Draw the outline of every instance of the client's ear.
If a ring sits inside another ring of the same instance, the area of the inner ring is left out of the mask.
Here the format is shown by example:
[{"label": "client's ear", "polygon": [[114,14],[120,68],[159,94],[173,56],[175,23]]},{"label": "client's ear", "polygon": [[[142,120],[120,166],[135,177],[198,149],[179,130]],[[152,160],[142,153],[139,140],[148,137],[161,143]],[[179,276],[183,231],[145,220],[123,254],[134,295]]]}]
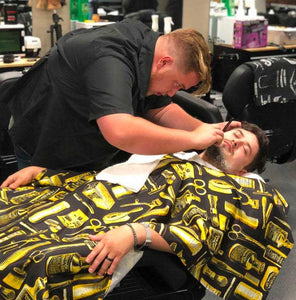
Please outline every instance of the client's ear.
[{"label": "client's ear", "polygon": [[244,174],[248,173],[248,171],[244,169],[242,169],[238,174],[239,176],[243,176]]}]

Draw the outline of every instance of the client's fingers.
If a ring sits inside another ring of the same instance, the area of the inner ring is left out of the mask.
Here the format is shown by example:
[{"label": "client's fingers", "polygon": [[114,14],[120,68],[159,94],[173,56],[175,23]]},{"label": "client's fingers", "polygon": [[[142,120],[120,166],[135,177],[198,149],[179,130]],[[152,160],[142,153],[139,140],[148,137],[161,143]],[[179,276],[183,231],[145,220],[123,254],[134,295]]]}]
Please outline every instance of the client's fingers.
[{"label": "client's fingers", "polygon": [[215,136],[216,140],[215,145],[220,145],[222,142],[224,138],[224,132],[222,130],[218,129],[215,131]]},{"label": "client's fingers", "polygon": [[99,242],[96,246],[86,258],[86,262],[90,264],[91,264],[88,270],[91,273],[95,272],[106,256],[107,254],[103,249],[104,245],[103,244]]},{"label": "client's fingers", "polygon": [[[103,246],[102,244],[98,243],[97,244],[94,248],[89,254],[86,258],[86,262],[88,263],[92,263],[95,258],[99,253],[101,250]],[[102,238],[104,234],[99,234],[101,235],[89,235],[90,240],[95,241],[100,241]]]},{"label": "client's fingers", "polygon": [[120,260],[118,257],[115,257],[113,260],[113,261],[110,265],[107,271],[108,276],[109,275],[112,275],[114,272]]},{"label": "client's fingers", "polygon": [[[11,187],[9,186],[11,185],[15,186],[15,180],[13,176],[9,176],[1,185],[1,188],[7,187]],[[13,188],[12,186],[11,188]]]},{"label": "client's fingers", "polygon": [[111,274],[109,271],[109,270],[111,266],[114,262],[114,258],[111,258],[111,254],[109,253],[110,254],[106,255],[100,266],[100,268],[98,274],[99,275],[104,275],[106,272],[108,275],[112,275],[113,271]]}]

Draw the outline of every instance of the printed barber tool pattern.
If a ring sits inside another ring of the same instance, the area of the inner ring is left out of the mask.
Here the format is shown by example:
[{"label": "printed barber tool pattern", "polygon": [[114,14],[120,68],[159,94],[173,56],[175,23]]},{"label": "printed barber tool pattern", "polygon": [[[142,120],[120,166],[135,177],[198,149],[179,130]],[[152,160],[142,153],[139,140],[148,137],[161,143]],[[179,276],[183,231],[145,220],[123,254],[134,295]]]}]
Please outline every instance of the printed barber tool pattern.
[{"label": "printed barber tool pattern", "polygon": [[224,174],[188,161],[182,161],[172,156],[166,156],[150,175],[142,189],[137,193],[133,193],[122,186],[96,180],[95,173],[73,174],[69,172],[57,173],[48,170],[39,176],[31,186],[20,188],[14,191],[6,188],[0,190],[0,299],[104,299],[113,278],[89,273],[85,258],[94,246],[94,242],[89,240],[88,234],[97,234],[131,222],[147,222],[155,230],[161,234],[181,261],[198,281],[217,295],[225,299],[265,299],[285,260],[293,245],[291,229],[286,219],[287,203],[279,192],[268,185],[256,180]]}]

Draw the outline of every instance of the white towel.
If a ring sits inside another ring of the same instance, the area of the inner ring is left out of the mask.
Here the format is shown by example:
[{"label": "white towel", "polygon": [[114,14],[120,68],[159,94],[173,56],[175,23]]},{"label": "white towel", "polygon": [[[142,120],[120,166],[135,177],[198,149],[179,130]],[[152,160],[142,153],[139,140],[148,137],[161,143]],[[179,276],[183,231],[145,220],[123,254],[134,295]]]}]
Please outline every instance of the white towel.
[{"label": "white towel", "polygon": [[[127,161],[107,168],[101,171],[96,177],[97,180],[105,180],[112,183],[119,184],[123,186],[127,189],[134,192],[138,192],[142,188],[151,172],[152,172],[164,155],[138,155],[134,154]],[[208,164],[200,158],[196,152],[191,152],[187,153],[183,152],[179,152],[174,154],[178,158],[197,162],[201,164],[209,166],[211,168],[216,168]]]},{"label": "white towel", "polygon": [[118,284],[134,266],[142,257],[144,252],[142,251],[137,251],[133,249],[132,249],[121,259],[113,274],[111,284],[108,291],[108,295]]}]

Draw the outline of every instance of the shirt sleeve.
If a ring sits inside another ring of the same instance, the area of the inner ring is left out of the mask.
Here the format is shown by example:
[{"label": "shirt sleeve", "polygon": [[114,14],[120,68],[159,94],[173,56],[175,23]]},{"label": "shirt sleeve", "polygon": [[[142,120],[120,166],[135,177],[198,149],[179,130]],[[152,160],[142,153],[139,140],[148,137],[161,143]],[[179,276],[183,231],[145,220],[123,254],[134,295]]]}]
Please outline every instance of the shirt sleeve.
[{"label": "shirt sleeve", "polygon": [[146,104],[147,102],[146,109],[147,111],[151,109],[155,109],[163,107],[168,105],[172,102],[172,98],[171,98],[168,96],[159,96],[151,95],[153,96],[146,97]]},{"label": "shirt sleeve", "polygon": [[132,103],[132,94],[133,84],[135,79],[131,67],[125,62],[118,57],[110,56],[104,56],[92,63],[87,69],[85,73],[85,80],[87,87],[90,106],[89,109],[89,120],[91,121],[106,115],[120,113],[134,114]]}]

